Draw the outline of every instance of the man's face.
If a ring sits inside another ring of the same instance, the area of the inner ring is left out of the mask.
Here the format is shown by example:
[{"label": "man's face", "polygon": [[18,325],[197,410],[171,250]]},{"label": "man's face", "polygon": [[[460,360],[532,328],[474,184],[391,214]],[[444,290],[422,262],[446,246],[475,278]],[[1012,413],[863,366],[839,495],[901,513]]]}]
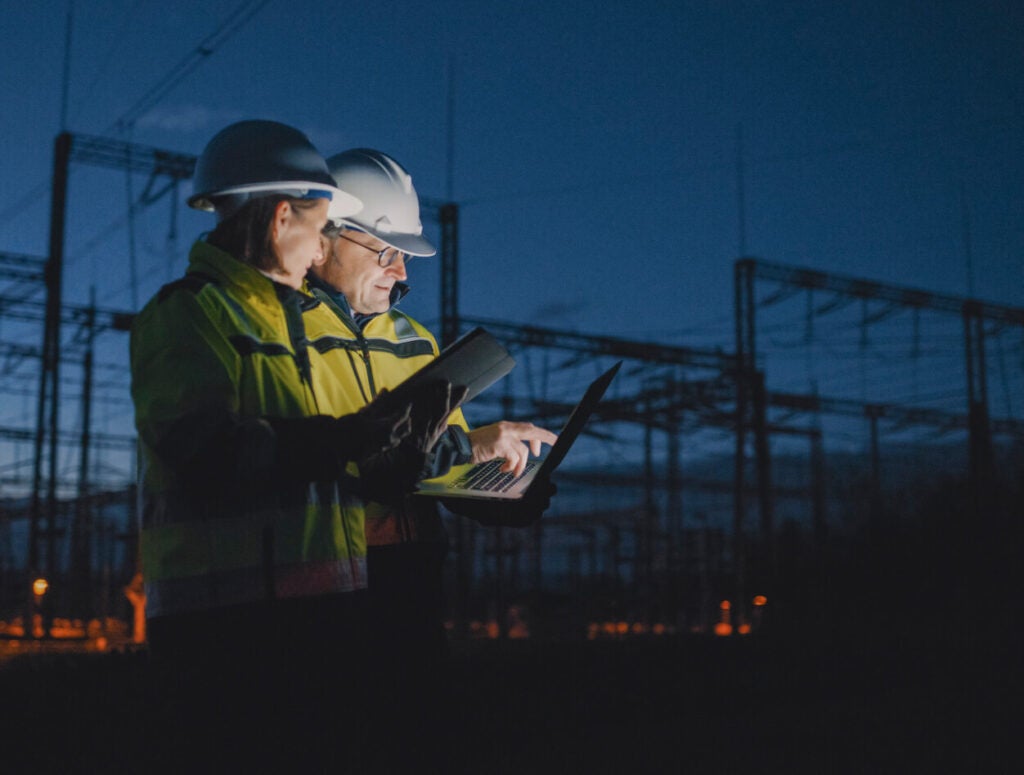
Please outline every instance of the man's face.
[{"label": "man's face", "polygon": [[382,313],[389,309],[392,290],[396,282],[407,280],[404,254],[397,258],[387,267],[379,266],[377,253],[388,245],[368,234],[352,230],[342,230],[344,236],[326,240],[326,262],[313,267],[313,272],[333,287],[344,294],[354,312],[362,314]]},{"label": "man's face", "polygon": [[296,289],[300,288],[310,266],[322,262],[324,254],[321,239],[321,230],[327,221],[328,199],[318,199],[309,207],[297,207],[285,201],[278,206],[273,229],[274,246],[278,257],[278,263],[270,273],[278,282]]}]

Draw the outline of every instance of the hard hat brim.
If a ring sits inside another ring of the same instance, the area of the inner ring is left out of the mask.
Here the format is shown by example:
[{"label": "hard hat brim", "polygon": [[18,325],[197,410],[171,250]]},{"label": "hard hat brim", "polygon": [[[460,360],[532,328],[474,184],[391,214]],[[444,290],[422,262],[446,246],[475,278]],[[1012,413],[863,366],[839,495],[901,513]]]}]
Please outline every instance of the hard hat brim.
[{"label": "hard hat brim", "polygon": [[277,193],[291,196],[302,197],[310,190],[326,191],[331,194],[329,217],[341,218],[357,214],[363,207],[362,200],[336,187],[317,182],[307,181],[275,181],[271,183],[256,183],[239,185],[212,192],[197,193],[188,198],[187,203],[192,208],[210,212],[215,210],[214,201],[217,197],[240,194],[260,194],[267,196]]},{"label": "hard hat brim", "polygon": [[422,235],[381,231],[364,225],[352,220],[343,217],[336,220],[342,227],[350,227],[360,230],[397,249],[408,255],[419,257],[429,257],[435,255],[438,250],[426,239]]}]

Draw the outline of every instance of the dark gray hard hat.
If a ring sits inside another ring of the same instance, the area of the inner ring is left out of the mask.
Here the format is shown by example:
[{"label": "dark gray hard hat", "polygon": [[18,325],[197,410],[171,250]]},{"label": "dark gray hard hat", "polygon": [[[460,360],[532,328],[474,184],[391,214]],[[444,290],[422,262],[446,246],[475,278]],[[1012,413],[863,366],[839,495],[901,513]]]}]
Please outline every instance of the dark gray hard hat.
[{"label": "dark gray hard hat", "polygon": [[230,125],[219,132],[210,140],[197,161],[193,179],[193,195],[187,200],[190,207],[206,211],[217,211],[222,218],[249,199],[278,193],[299,197],[329,193],[333,210],[355,215],[362,207],[361,200],[337,187],[321,154],[301,131],[282,123],[265,120],[246,120]]}]

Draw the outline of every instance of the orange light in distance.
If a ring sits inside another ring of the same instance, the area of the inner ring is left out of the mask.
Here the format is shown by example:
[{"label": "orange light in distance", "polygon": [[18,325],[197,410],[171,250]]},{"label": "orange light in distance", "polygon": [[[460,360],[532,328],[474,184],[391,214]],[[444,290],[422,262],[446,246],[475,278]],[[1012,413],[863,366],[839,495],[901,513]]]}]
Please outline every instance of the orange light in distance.
[{"label": "orange light in distance", "polygon": [[766,605],[767,601],[766,597],[762,595],[758,595],[753,598],[753,605],[758,607]]},{"label": "orange light in distance", "polygon": [[748,623],[743,623],[738,626],[737,631],[739,634],[744,635],[751,633],[751,625]]},{"label": "orange light in distance", "polygon": [[726,611],[731,610],[731,602],[728,600],[723,600],[720,604],[721,610]]},{"label": "orange light in distance", "polygon": [[714,626],[714,631],[717,636],[727,636],[731,635],[733,630],[732,625],[727,622],[719,622]]},{"label": "orange light in distance", "polygon": [[33,581],[32,587],[34,595],[41,597],[47,592],[49,585],[47,580],[43,578],[39,578]]}]

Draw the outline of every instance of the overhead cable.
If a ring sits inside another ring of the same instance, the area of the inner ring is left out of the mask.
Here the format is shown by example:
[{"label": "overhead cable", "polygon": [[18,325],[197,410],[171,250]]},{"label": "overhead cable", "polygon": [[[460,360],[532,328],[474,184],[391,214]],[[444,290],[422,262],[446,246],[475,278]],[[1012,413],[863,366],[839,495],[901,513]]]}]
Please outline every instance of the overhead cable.
[{"label": "overhead cable", "polygon": [[237,7],[220,26],[205,38],[168,73],[121,115],[107,131],[129,129],[140,118],[147,113],[158,103],[179,83],[196,69],[220,47],[246,24],[267,4],[270,0],[247,0]]}]

